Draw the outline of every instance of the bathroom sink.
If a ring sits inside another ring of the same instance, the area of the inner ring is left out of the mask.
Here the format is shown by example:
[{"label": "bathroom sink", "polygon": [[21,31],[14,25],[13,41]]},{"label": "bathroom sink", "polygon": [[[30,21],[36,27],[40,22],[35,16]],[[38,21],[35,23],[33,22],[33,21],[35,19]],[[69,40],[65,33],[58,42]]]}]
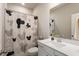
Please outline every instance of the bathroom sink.
[{"label": "bathroom sink", "polygon": [[65,44],[58,42],[49,41],[51,42],[46,44],[52,46],[50,47],[62,48],[66,46]]},{"label": "bathroom sink", "polygon": [[50,41],[50,43],[49,44],[59,48],[63,48],[65,47],[76,46],[74,45],[73,44],[62,41],[60,42],[54,41]]},{"label": "bathroom sink", "polygon": [[52,42],[50,43],[57,47],[61,48],[66,46],[66,45],[59,42]]},{"label": "bathroom sink", "polygon": [[47,41],[46,44],[52,46],[50,47],[62,48],[68,45],[65,44],[67,43],[65,43],[62,41],[52,40],[54,41],[51,40],[49,41]]}]

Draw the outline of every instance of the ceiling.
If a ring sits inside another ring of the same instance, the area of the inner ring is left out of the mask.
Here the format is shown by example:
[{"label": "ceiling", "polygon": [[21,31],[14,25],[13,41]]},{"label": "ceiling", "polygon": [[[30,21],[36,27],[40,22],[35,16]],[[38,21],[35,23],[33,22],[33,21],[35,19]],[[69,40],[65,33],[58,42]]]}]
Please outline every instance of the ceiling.
[{"label": "ceiling", "polygon": [[8,5],[17,5],[25,7],[30,9],[34,9],[39,3],[27,3],[21,4],[23,3],[8,3]]},{"label": "ceiling", "polygon": [[70,4],[71,3],[61,3],[59,4],[53,8],[51,9],[50,10],[50,14],[53,10],[54,11],[60,8]]},{"label": "ceiling", "polygon": [[[29,8],[29,9],[34,9],[36,6],[38,6],[39,4],[44,4],[44,3],[7,3],[7,5],[11,6],[10,5],[14,5],[14,6],[21,6],[26,8]],[[53,6],[56,5],[56,3],[55,4],[51,4],[51,7],[53,5]],[[58,4],[58,3],[57,4]]]}]

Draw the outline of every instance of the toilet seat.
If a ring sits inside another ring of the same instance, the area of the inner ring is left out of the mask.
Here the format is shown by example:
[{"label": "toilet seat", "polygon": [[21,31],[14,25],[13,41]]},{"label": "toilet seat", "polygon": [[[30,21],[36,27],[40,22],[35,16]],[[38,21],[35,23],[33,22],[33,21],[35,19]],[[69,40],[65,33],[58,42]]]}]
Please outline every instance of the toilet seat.
[{"label": "toilet seat", "polygon": [[37,47],[33,47],[27,50],[28,54],[28,55],[35,56],[33,55],[38,55],[38,48]]}]

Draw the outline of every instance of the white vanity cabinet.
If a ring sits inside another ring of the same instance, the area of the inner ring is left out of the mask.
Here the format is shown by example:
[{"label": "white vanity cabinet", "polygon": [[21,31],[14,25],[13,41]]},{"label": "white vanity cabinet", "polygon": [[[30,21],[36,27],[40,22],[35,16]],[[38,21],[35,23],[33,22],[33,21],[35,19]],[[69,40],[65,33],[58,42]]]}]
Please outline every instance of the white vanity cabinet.
[{"label": "white vanity cabinet", "polygon": [[38,42],[38,56],[66,56],[66,55],[50,47]]},{"label": "white vanity cabinet", "polygon": [[[51,40],[50,38],[42,40],[38,40],[38,56],[79,56],[79,41],[71,40],[62,38],[58,38],[54,37],[55,40]],[[57,41],[57,39],[61,39],[63,41],[59,42]]]},{"label": "white vanity cabinet", "polygon": [[55,54],[54,52],[54,56],[68,56],[66,55],[65,54],[60,52],[56,50],[54,50]]},{"label": "white vanity cabinet", "polygon": [[40,43],[38,43],[38,55],[41,56],[54,56],[54,50],[50,48],[49,47],[44,45]]}]

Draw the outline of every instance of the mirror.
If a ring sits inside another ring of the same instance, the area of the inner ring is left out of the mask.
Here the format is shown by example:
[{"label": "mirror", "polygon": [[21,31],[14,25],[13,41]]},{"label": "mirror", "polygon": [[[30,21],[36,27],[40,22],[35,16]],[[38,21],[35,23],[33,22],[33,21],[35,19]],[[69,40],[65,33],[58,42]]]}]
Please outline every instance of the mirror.
[{"label": "mirror", "polygon": [[[51,36],[64,38],[69,39],[71,39],[71,16],[74,11],[75,11],[77,10],[73,10],[73,4],[75,8],[76,5],[74,3],[72,4],[64,3],[59,5],[58,5],[55,7],[51,9],[50,10],[50,22],[49,20],[50,33]],[[52,23],[52,21],[53,21],[53,22]]]}]

